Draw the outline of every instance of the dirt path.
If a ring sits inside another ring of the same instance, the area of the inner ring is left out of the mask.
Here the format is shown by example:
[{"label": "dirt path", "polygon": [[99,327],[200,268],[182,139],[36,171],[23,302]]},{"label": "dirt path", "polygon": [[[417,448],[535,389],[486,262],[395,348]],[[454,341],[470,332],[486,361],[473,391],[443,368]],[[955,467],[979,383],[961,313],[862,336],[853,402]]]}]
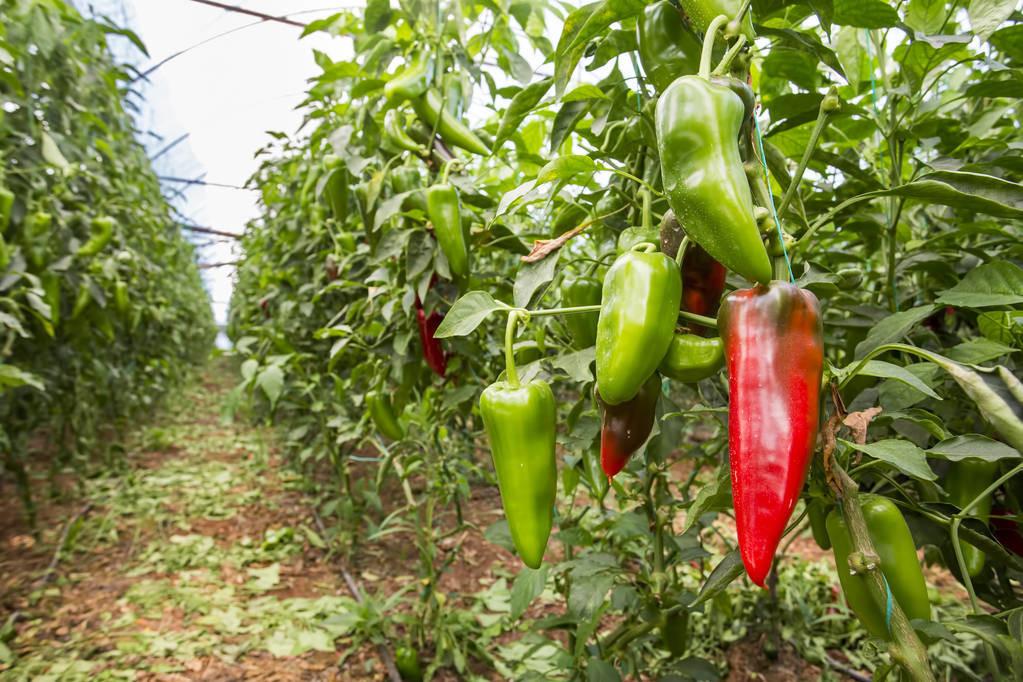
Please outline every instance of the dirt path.
[{"label": "dirt path", "polygon": [[[215,365],[151,426],[142,430],[128,445],[128,471],[115,476],[88,479],[73,503],[43,505],[38,542],[18,520],[20,510],[10,491],[3,497],[0,533],[0,617],[10,625],[0,632],[0,676],[12,679],[326,679],[384,679],[384,667],[367,646],[339,669],[339,654],[357,622],[357,608],[335,562],[325,561],[307,498],[276,460],[270,433],[239,423],[221,423],[221,405],[234,379],[229,369]],[[65,546],[56,569],[44,578],[59,539],[67,527]]]}]

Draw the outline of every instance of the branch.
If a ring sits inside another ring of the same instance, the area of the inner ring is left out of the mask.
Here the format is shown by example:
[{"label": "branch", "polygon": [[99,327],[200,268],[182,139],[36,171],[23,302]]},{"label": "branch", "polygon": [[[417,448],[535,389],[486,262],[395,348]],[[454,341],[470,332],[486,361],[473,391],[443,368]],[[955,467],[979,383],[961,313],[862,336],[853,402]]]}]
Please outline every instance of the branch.
[{"label": "branch", "polygon": [[63,530],[52,558],[44,573],[40,579],[40,584],[45,585],[52,581],[63,549],[67,542],[70,531],[75,522],[86,514],[92,509],[93,503],[90,502],[85,505],[68,521]]},{"label": "branch", "polygon": [[289,19],[285,17],[269,15],[256,11],[219,2],[212,0],[191,0],[194,2],[202,4],[232,12],[255,17],[266,21],[275,22],[302,28],[306,28],[306,24]]},{"label": "branch", "polygon": [[220,268],[221,267],[229,267],[238,265],[239,261],[226,261],[228,262],[210,263],[201,263],[197,266],[200,270]]},{"label": "branch", "polygon": [[198,233],[220,236],[238,239],[244,238],[242,234],[224,231],[211,228],[187,224],[182,223],[180,225],[183,229]]},{"label": "branch", "polygon": [[562,247],[566,243],[595,223],[601,221],[626,209],[629,205],[625,205],[608,214],[596,217],[577,226],[557,237],[550,240],[536,240],[530,254],[521,257],[522,262],[529,263],[533,263],[542,260],[555,251]]}]

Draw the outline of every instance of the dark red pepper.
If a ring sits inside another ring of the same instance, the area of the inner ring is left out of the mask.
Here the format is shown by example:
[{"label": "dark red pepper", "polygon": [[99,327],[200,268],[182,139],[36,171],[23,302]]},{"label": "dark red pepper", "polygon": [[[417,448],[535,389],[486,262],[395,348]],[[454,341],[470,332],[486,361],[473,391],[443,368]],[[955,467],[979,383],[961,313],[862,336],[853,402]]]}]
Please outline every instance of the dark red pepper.
[{"label": "dark red pepper", "polygon": [[1009,551],[1018,556],[1023,557],[1023,531],[1020,523],[1010,518],[1001,518],[1017,515],[1011,510],[1001,506],[996,506],[991,511],[990,524],[994,537]]},{"label": "dark red pepper", "polygon": [[443,378],[446,374],[446,354],[439,340],[434,335],[444,317],[439,311],[434,311],[427,317],[421,302],[417,296],[416,303],[417,324],[425,361],[432,370],[439,376]]},{"label": "dark red pepper", "polygon": [[746,570],[753,582],[763,587],[773,562],[774,554],[800,495],[815,445],[819,423],[819,397],[823,366],[823,334],[819,302],[812,293],[785,282],[774,281],[767,285],[736,291],[727,296],[718,314],[719,327],[724,344],[729,378],[729,449],[733,497],[740,550]]},{"label": "dark red pepper", "polygon": [[661,378],[655,373],[644,384],[637,395],[632,399],[616,405],[608,405],[596,394],[602,412],[601,451],[600,458],[603,471],[610,479],[623,469],[631,455],[642,446],[651,432],[655,419],[657,403],[661,388]]},{"label": "dark red pepper", "polygon": [[[682,268],[683,291],[680,310],[711,317],[716,314],[725,285],[727,270],[698,244],[690,242],[683,257]],[[682,242],[686,235],[674,213],[669,209],[663,217],[660,227],[660,249],[670,257],[675,258]],[[710,331],[699,327],[697,333],[707,333]]]}]

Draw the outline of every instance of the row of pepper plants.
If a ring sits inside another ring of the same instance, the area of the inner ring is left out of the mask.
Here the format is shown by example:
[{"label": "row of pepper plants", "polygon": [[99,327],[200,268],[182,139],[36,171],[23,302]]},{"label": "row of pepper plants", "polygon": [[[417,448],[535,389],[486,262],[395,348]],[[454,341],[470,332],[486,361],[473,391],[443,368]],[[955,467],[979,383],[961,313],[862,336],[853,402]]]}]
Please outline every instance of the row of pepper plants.
[{"label": "row of pepper plants", "polygon": [[[514,550],[524,564],[511,591],[516,615],[549,583],[566,600],[562,615],[543,621],[546,631],[567,630],[567,639],[525,635],[537,648],[554,641],[562,654],[548,675],[588,679],[706,674],[700,645],[684,635],[692,615],[727,608],[728,586],[746,578],[777,596],[782,541],[809,528],[822,548],[833,550],[845,603],[873,641],[878,676],[935,679],[934,652],[950,643],[964,646],[956,664],[941,663],[941,675],[1023,675],[1020,518],[1023,392],[1014,356],[1023,346],[1023,201],[1017,120],[1023,19],[1011,2],[790,2],[722,0],[600,1],[573,8],[540,0],[510,4],[371,0],[364,12],[340,12],[305,29],[333,34],[354,48],[351,60],[315,55],[323,73],[309,87],[302,135],[276,137],[252,182],[262,191],[263,216],[248,227],[229,329],[243,357],[241,390],[284,426],[288,449],[313,482],[326,465],[334,482],[319,486],[321,509],[353,554],[360,542],[399,531],[416,537],[422,583],[403,637],[434,652],[426,672],[450,665],[465,674],[467,657],[490,661],[487,651],[448,637],[453,617],[435,586],[456,552],[439,553],[439,543],[459,536],[472,486],[498,482],[505,517],[486,537]],[[934,621],[918,549],[962,584],[972,615]],[[397,479],[405,507],[383,508],[381,484]]]},{"label": "row of pepper plants", "polygon": [[0,341],[0,480],[20,491],[30,520],[34,517],[32,479],[39,468],[49,472],[52,493],[60,492],[55,475],[69,468],[80,473],[116,463],[118,450],[110,446],[129,419],[145,415],[189,367],[206,358],[215,333],[210,306],[196,267],[194,250],[173,220],[131,116],[140,95],[131,89],[137,73],[113,60],[107,39],[128,43],[145,52],[137,36],[101,18],[86,18],[64,0],[5,0],[0,3]]}]

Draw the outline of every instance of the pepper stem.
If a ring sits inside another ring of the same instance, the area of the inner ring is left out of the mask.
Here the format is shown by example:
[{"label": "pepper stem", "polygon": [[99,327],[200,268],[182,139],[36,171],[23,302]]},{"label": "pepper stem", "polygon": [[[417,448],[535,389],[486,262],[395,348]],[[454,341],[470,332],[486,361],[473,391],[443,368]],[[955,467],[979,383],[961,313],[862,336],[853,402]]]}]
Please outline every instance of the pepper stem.
[{"label": "pepper stem", "polygon": [[689,245],[690,241],[688,236],[684,236],[679,246],[676,256],[675,261],[681,271],[684,255]]},{"label": "pepper stem", "polygon": [[657,246],[650,242],[642,242],[633,246],[630,250],[651,253],[657,250]]},{"label": "pepper stem", "polygon": [[652,222],[651,209],[652,201],[650,193],[647,189],[641,189],[642,199],[642,225],[644,232],[649,232],[652,228]]},{"label": "pepper stem", "polygon": [[516,327],[522,314],[519,310],[513,310],[509,315],[506,328],[505,341],[506,371],[508,383],[514,388],[520,387],[520,383],[516,367],[513,347],[515,335]]},{"label": "pepper stem", "polygon": [[726,24],[729,20],[726,15],[719,15],[709,24],[704,37],[699,70],[699,77],[705,80],[709,80],[711,68],[711,61],[716,34],[722,25]]}]

